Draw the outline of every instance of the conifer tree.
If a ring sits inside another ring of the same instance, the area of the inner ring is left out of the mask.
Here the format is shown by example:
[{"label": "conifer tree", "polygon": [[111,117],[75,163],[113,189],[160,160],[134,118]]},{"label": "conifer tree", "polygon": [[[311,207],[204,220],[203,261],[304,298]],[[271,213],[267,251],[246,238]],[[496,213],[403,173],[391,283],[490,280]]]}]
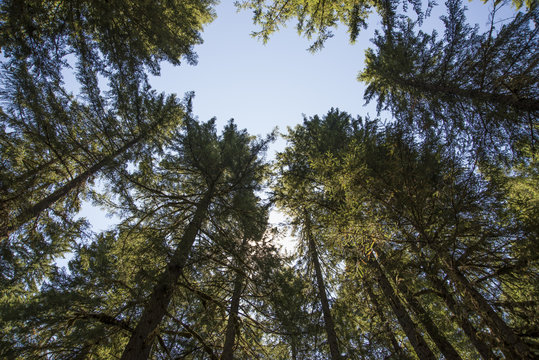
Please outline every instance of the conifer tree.
[{"label": "conifer tree", "polygon": [[[177,64],[184,60],[191,64],[197,61],[192,47],[201,42],[200,33],[202,26],[213,19],[212,1],[171,1],[153,6],[147,6],[136,1],[57,3],[46,1],[4,1],[0,6],[0,43],[3,53],[1,72],[0,149],[3,165],[0,171],[0,244],[2,256],[2,288],[9,292],[32,289],[50,272],[52,260],[70,249],[73,239],[81,235],[87,226],[84,220],[74,220],[82,201],[91,197],[91,184],[100,177],[117,178],[110,173],[139,160],[142,153],[153,153],[183,119],[184,108],[174,96],[157,95],[148,85],[147,72],[158,74],[161,60]],[[74,85],[67,83],[66,75],[72,75],[76,81]]]},{"label": "conifer tree", "polygon": [[479,34],[477,29],[467,24],[462,3],[457,0],[446,1],[448,14],[441,18],[445,26],[445,32],[440,39],[436,33],[429,34],[415,30],[416,24],[407,19],[399,21],[392,31],[378,34],[374,40],[376,48],[367,50],[366,67],[357,78],[367,84],[365,100],[377,99],[379,109],[389,109],[397,119],[414,125],[428,134],[434,127],[445,138],[449,146],[460,146],[465,152],[470,150],[470,138],[476,153],[486,160],[501,155],[511,158],[510,150],[517,152],[522,145],[535,147],[537,142],[537,117],[539,110],[539,103],[537,91],[537,63],[535,56],[538,45],[537,32],[533,25],[537,20],[537,9],[524,13],[518,13],[510,22],[496,29],[495,11],[492,15],[491,28],[483,34]]},{"label": "conifer tree", "polygon": [[[192,203],[193,213],[168,263],[150,294],[148,303],[144,307],[139,320],[122,355],[126,359],[148,359],[156,333],[167,311],[177,282],[189,258],[191,250],[198,234],[208,218],[210,207],[225,206],[234,199],[235,194],[259,189],[263,165],[258,157],[265,148],[267,141],[256,143],[244,132],[239,132],[233,123],[228,124],[220,138],[216,134],[214,120],[202,125],[190,119],[185,126],[185,134],[180,134],[176,144],[171,147],[172,153],[164,158],[163,165],[173,171],[164,178],[172,187],[190,188],[197,194]],[[187,221],[183,219],[176,219],[167,213],[166,221]],[[147,198],[151,203],[158,199]],[[157,191],[164,191],[163,187],[159,186]],[[155,204],[157,208],[162,208],[162,204]]]},{"label": "conifer tree", "polygon": [[[395,8],[401,1],[387,0],[376,0],[372,1],[354,0],[326,1],[322,0],[312,1],[303,0],[285,1],[280,0],[266,1],[243,0],[236,2],[236,6],[241,9],[248,9],[253,11],[253,23],[260,26],[260,30],[252,33],[252,35],[261,38],[264,42],[268,41],[271,35],[292,20],[297,20],[296,28],[299,34],[314,40],[309,49],[313,52],[322,49],[325,42],[333,36],[332,29],[341,24],[347,27],[350,40],[353,44],[357,40],[361,29],[367,28],[367,19],[371,12],[376,11],[380,15],[385,26],[390,29],[394,21]],[[409,4],[413,6],[415,12],[422,18],[421,2],[414,0],[404,0],[401,5],[406,8]]]}]

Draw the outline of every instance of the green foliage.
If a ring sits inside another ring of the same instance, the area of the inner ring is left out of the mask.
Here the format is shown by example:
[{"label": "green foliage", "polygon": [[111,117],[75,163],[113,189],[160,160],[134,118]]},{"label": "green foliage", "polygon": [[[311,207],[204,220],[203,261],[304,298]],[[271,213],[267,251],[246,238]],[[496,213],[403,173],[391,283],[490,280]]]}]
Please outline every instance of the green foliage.
[{"label": "green foliage", "polygon": [[159,72],[159,61],[167,61],[177,65],[183,56],[192,63],[195,59],[192,46],[201,42],[200,33],[204,24],[212,20],[213,14],[211,7],[215,2],[210,0],[178,1],[169,1],[157,4],[134,1],[79,1],[73,4],[35,0],[27,2],[11,1],[4,1],[0,9],[1,23],[0,34],[0,43],[7,57],[20,59],[29,58],[34,66],[46,76],[59,75],[58,69],[66,64],[62,59],[65,55],[74,53],[83,63],[94,60],[98,53],[109,62],[117,64],[145,65],[154,72]]},{"label": "green foliage", "polygon": [[[521,9],[523,5],[528,9],[526,10],[531,10],[535,9],[537,5],[537,1],[535,0],[512,0],[513,7],[514,5],[516,9]],[[484,0],[484,3],[488,2]]]},{"label": "green foliage", "polygon": [[[213,19],[213,1],[168,1],[157,3],[129,1],[25,2],[7,1],[0,4],[0,42],[3,52],[0,127],[0,357],[64,359],[120,358],[152,312],[161,313],[144,339],[152,359],[218,359],[228,348],[236,359],[415,359],[427,356],[461,359],[492,358],[534,358],[538,353],[538,219],[536,27],[538,9],[528,2],[528,10],[512,19],[482,35],[466,23],[461,2],[449,0],[443,37],[416,30],[425,15],[415,1],[416,21],[396,13],[399,2],[301,1],[241,1],[236,6],[253,10],[263,40],[295,18],[299,33],[314,39],[313,50],[320,48],[338,22],[347,26],[353,41],[372,9],[381,15],[384,34],[378,32],[360,79],[368,83],[367,100],[378,99],[379,109],[390,109],[396,121],[385,123],[332,109],[326,115],[307,117],[284,137],[289,143],[272,166],[262,158],[274,135],[256,139],[230,121],[219,134],[214,119],[203,123],[194,119],[191,93],[183,101],[150,90],[146,73],[158,74],[160,62],[196,61],[192,47],[199,43],[202,26]],[[282,229],[268,229],[268,212],[273,204],[288,215],[300,242],[293,256],[285,259],[274,245],[274,235]],[[120,217],[120,224],[102,234],[89,234],[87,221],[74,217],[85,199],[92,199]],[[81,88],[75,94],[62,81],[71,68]],[[56,268],[55,257],[72,251],[68,271]],[[97,194],[92,185],[100,179],[106,194]],[[267,201],[261,193],[269,188],[271,192]]]},{"label": "green foliage", "polygon": [[[437,277],[442,268],[438,261],[448,259],[462,267],[485,297],[492,303],[513,295],[514,300],[508,302],[504,311],[512,314],[514,321],[522,318],[527,306],[534,302],[524,304],[515,291],[523,291],[530,297],[534,287],[531,282],[535,261],[528,244],[534,239],[533,226],[526,225],[526,212],[509,210],[521,200],[531,209],[535,209],[533,192],[524,200],[518,189],[533,180],[531,173],[524,182],[521,176],[503,177],[496,181],[486,178],[467,165],[466,154],[449,151],[442,142],[433,137],[418,139],[409,127],[400,124],[382,126],[373,122],[353,121],[348,115],[331,110],[324,118],[313,117],[289,133],[290,146],[278,158],[282,175],[276,192],[278,201],[297,217],[300,209],[309,209],[315,217],[322,248],[327,248],[334,264],[344,260],[346,267],[345,284],[369,273],[369,256],[383,248],[397,257],[386,265],[398,272],[396,283],[405,282],[419,293],[426,292],[418,299],[434,322],[450,325],[437,330],[465,357],[474,358],[475,350],[466,339],[458,335],[459,323],[453,323],[443,315],[447,310],[432,284],[421,282],[427,270]],[[373,337],[372,324],[360,319],[370,316],[359,313],[355,325],[347,324],[343,315],[337,327],[345,339],[350,353],[362,354],[362,342],[357,340],[358,335],[371,344],[373,357],[377,341],[388,343],[400,330],[385,329],[381,338]],[[338,299],[336,314],[351,312],[345,304]],[[487,331],[480,330],[481,336],[492,348],[497,340],[490,339]],[[536,325],[520,322],[526,334]],[[433,269],[425,269],[422,260],[436,264]],[[496,281],[501,281],[505,290],[496,292]],[[394,354],[406,349],[392,346]],[[416,311],[415,306],[407,310],[413,315]],[[363,294],[366,302],[373,301]],[[500,181],[508,181],[505,188]],[[513,277],[522,271],[520,278]],[[507,271],[512,276],[503,276]]]},{"label": "green foliage", "polygon": [[[2,161],[0,172],[0,233],[2,253],[2,292],[33,290],[52,270],[51,263],[54,258],[68,251],[76,239],[84,235],[85,221],[73,220],[83,200],[95,197],[91,187],[99,177],[117,178],[113,173],[145,154],[154,154],[184,118],[184,106],[173,96],[158,95],[148,86],[146,71],[157,74],[161,60],[179,64],[181,58],[194,64],[193,46],[201,42],[200,33],[202,26],[213,19],[212,1],[170,1],[155,5],[133,1],[112,2],[102,1],[81,1],[68,3],[59,1],[3,1],[0,6],[0,44],[3,54],[1,69],[0,150]],[[75,85],[63,83],[70,74],[76,79]]]},{"label": "green foliage", "polygon": [[366,19],[375,3],[360,1],[310,1],[301,0],[297,1],[236,1],[236,6],[241,9],[253,9],[253,22],[262,28],[251,35],[261,38],[264,42],[268,41],[271,34],[279,30],[280,26],[284,26],[292,19],[297,19],[296,29],[300,35],[305,35],[309,40],[316,36],[316,39],[310,48],[311,52],[321,49],[325,41],[333,36],[331,30],[340,22],[347,25],[351,42],[355,41],[361,28],[366,28]]},{"label": "green foliage", "polygon": [[[346,26],[352,43],[356,41],[361,29],[367,27],[367,18],[373,10],[377,11],[382,17],[385,24],[390,27],[394,20],[395,9],[399,2],[390,0],[386,1],[370,0],[366,1],[358,0],[327,1],[321,0],[303,0],[287,1],[279,0],[271,1],[251,0],[235,1],[236,6],[240,9],[253,10],[253,23],[260,26],[260,30],[252,33],[253,36],[261,38],[265,44],[274,32],[278,31],[281,26],[285,26],[293,19],[297,20],[296,28],[299,35],[304,35],[308,40],[315,39],[308,51],[313,52],[322,49],[326,41],[333,36],[332,29],[341,24]],[[405,9],[410,2],[416,12],[422,19],[421,2],[413,0],[402,2]]]},{"label": "green foliage", "polygon": [[537,141],[535,131],[539,106],[537,99],[537,63],[534,59],[537,47],[537,32],[533,25],[537,20],[537,11],[533,10],[523,14],[519,13],[509,22],[500,28],[495,28],[493,19],[491,28],[485,34],[478,34],[477,29],[467,25],[461,1],[447,1],[448,15],[441,18],[445,25],[444,35],[440,40],[435,32],[429,34],[414,30],[416,24],[407,19],[399,21],[393,30],[377,35],[374,41],[376,49],[368,49],[366,55],[366,67],[357,78],[367,83],[365,97],[367,101],[377,98],[378,110],[389,109],[398,120],[414,125],[428,134],[433,132],[446,139],[448,145],[461,147],[466,152],[470,147],[470,142],[477,153],[485,159],[495,159],[501,155],[507,158],[517,158],[520,145],[533,146]]}]

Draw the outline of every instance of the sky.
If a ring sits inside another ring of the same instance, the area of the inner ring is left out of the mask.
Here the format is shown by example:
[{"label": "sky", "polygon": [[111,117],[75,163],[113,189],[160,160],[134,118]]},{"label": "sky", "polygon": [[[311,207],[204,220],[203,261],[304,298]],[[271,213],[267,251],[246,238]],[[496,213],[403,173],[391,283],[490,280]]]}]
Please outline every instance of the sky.
[{"label": "sky", "polygon": [[[355,114],[363,111],[363,86],[355,79],[364,60],[364,47],[350,45],[344,27],[339,28],[334,38],[327,42],[325,49],[314,54],[308,52],[309,40],[299,37],[292,25],[275,34],[266,45],[249,35],[257,28],[252,24],[252,14],[247,11],[237,12],[231,1],[227,0],[216,6],[217,19],[206,27],[202,35],[204,43],[195,48],[199,60],[196,66],[182,65],[176,68],[168,64],[163,65],[161,76],[151,78],[151,85],[158,90],[181,95],[187,91],[195,91],[194,112],[203,121],[217,116],[219,128],[233,117],[239,128],[246,128],[252,135],[267,135],[277,126],[281,132],[286,132],[286,128],[302,122],[303,115],[325,114],[333,107]],[[362,42],[367,44],[373,32],[372,28],[365,32]],[[282,149],[284,142],[280,141],[272,146],[272,151]]]},{"label": "sky", "polygon": [[[217,18],[205,27],[202,36],[204,43],[195,47],[198,58],[197,66],[185,64],[176,67],[164,63],[159,77],[150,76],[150,82],[156,90],[176,94],[181,98],[185,92],[195,91],[193,106],[194,113],[202,122],[216,117],[219,130],[232,117],[240,129],[246,128],[250,134],[264,136],[277,127],[281,133],[303,121],[303,114],[309,116],[326,114],[333,106],[354,116],[377,116],[374,102],[366,106],[363,99],[364,85],[355,79],[363,67],[365,50],[370,45],[375,29],[381,29],[378,16],[370,15],[368,30],[362,30],[355,44],[350,44],[345,26],[339,26],[334,32],[335,36],[327,41],[323,49],[313,54],[306,50],[312,42],[298,35],[292,24],[275,33],[266,45],[249,35],[258,28],[252,23],[252,13],[247,11],[237,12],[232,0],[223,0],[216,8]],[[489,6],[478,0],[469,3],[465,0],[468,10],[467,15],[471,23],[477,23],[484,29],[488,21]],[[113,222],[107,218],[104,211],[86,204],[80,214],[90,220],[95,231],[107,229]],[[440,5],[424,25],[425,30],[438,29],[439,34],[444,32],[438,19],[444,7]],[[281,138],[271,145],[267,158],[271,160],[276,152],[284,149],[285,141]],[[283,216],[274,212],[270,220],[275,223],[283,221]],[[512,9],[507,7],[506,11],[513,13]]]}]

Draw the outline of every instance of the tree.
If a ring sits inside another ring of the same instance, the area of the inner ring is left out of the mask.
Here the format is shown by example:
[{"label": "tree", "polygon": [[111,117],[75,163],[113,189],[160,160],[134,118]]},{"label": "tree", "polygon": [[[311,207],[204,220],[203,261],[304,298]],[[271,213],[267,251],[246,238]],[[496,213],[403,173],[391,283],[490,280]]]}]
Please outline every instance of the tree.
[{"label": "tree", "polygon": [[307,262],[312,265],[318,290],[318,300],[321,305],[327,339],[332,359],[340,359],[341,355],[333,318],[327,296],[327,291],[322,268],[320,262],[320,254],[316,241],[317,233],[314,229],[319,226],[318,221],[314,216],[320,217],[324,207],[331,204],[326,204],[322,194],[319,190],[317,180],[317,175],[312,167],[311,161],[327,151],[337,151],[342,148],[345,143],[339,135],[351,130],[349,115],[333,109],[322,119],[317,116],[310,119],[305,118],[303,126],[299,126],[288,135],[290,146],[282,153],[278,155],[278,164],[280,179],[275,189],[277,203],[287,212],[292,215],[297,225],[301,230],[301,238],[306,254]]},{"label": "tree", "polygon": [[[398,281],[396,285],[397,288],[400,293],[405,299],[408,306],[416,315],[416,316],[423,325],[429,336],[446,359],[461,359],[459,354],[436,325],[430,316],[428,312],[407,286],[405,281]],[[377,255],[386,262],[389,260],[383,250],[378,247],[376,249]]]},{"label": "tree", "polygon": [[[406,156],[406,143],[401,143],[401,150],[394,150],[397,162],[392,167],[386,162],[385,169],[381,167],[377,175],[382,180],[372,191],[387,211],[395,214],[382,220],[386,225],[390,221],[397,225],[392,231],[404,235],[404,241],[419,241],[418,248],[428,249],[415,256],[421,257],[430,256],[434,259],[439,258],[442,263],[435,271],[443,270],[460,290],[460,295],[464,297],[482,317],[498,340],[501,348],[508,358],[530,357],[528,347],[501,319],[498,313],[492,309],[485,298],[475,288],[469,287],[470,283],[460,272],[451,273],[450,267],[456,264],[474,263],[476,267],[495,267],[498,260],[495,249],[504,243],[509,246],[512,231],[511,227],[486,226],[482,216],[489,214],[490,222],[495,217],[497,202],[491,197],[493,189],[484,188],[480,177],[474,176],[472,170],[466,171],[448,159],[442,160],[447,164],[441,167],[438,158],[427,153],[414,155],[414,150]],[[445,177],[437,175],[438,171],[446,173]],[[455,251],[463,255],[454,257]],[[398,236],[392,235],[398,244]],[[396,169],[401,166],[403,173]],[[386,169],[390,169],[391,173],[385,173]],[[491,290],[485,285],[487,293]],[[407,243],[402,241],[401,246]]]},{"label": "tree", "polygon": [[[232,200],[235,192],[254,191],[260,186],[260,178],[263,165],[258,158],[268,142],[254,143],[246,132],[238,132],[234,124],[230,123],[225,129],[222,138],[216,136],[214,121],[201,125],[189,120],[186,124],[186,134],[180,135],[178,144],[171,148],[175,153],[164,158],[163,166],[180,170],[179,175],[185,172],[183,182],[170,184],[174,187],[185,187],[187,178],[193,182],[191,186],[199,189],[198,199],[194,203],[194,213],[162,275],[153,289],[148,303],[144,307],[139,320],[122,355],[123,359],[148,358],[151,350],[154,335],[168,308],[177,282],[188,259],[197,235],[208,216],[209,206],[221,197],[223,201]],[[163,187],[159,186],[159,191],[163,191]]]},{"label": "tree", "polygon": [[[272,330],[276,338],[271,345],[280,352],[274,357],[280,359],[292,359],[297,360],[318,358],[320,344],[317,340],[321,335],[322,329],[317,320],[319,316],[318,310],[312,303],[312,284],[304,278],[301,271],[288,265],[279,268],[273,277],[273,291],[270,291],[267,301],[271,318]],[[278,348],[284,344],[284,349]]]},{"label": "tree", "polygon": [[[538,296],[536,116],[536,6],[497,27],[493,13],[490,32],[481,35],[466,24],[460,1],[448,0],[444,37],[425,34],[415,28],[425,15],[414,0],[415,21],[397,13],[397,1],[243,1],[237,6],[252,9],[264,40],[288,21],[297,19],[299,33],[316,38],[311,50],[320,48],[338,22],[346,24],[353,41],[371,9],[382,16],[383,33],[377,33],[362,79],[369,82],[367,98],[392,111],[396,121],[385,123],[331,109],[326,115],[309,117],[285,135],[288,145],[277,157],[272,172],[262,156],[274,135],[256,139],[230,121],[219,135],[214,120],[199,123],[192,114],[192,93],[183,100],[155,93],[148,85],[147,73],[158,74],[160,61],[196,61],[192,46],[200,42],[199,30],[213,18],[212,1],[169,1],[151,6],[134,1],[57,3],[5,1],[0,6],[0,43],[4,52],[0,119],[0,236],[0,358],[242,359],[452,359],[477,358],[534,359],[539,353],[537,312]],[[289,216],[299,244],[292,258],[279,255],[272,239],[279,230],[268,228],[268,211],[274,204]],[[118,226],[100,234],[87,234],[85,220],[74,220],[82,201],[92,199],[120,217]],[[68,272],[55,267],[54,256],[73,250]],[[76,91],[62,82],[71,67],[81,89]],[[103,195],[92,186],[99,179]],[[263,201],[262,191],[270,189],[269,199]]]},{"label": "tree", "polygon": [[537,142],[536,131],[539,102],[537,98],[537,62],[535,56],[537,45],[537,32],[532,24],[537,21],[537,10],[517,14],[514,19],[499,29],[495,28],[495,10],[491,16],[491,28],[485,33],[480,35],[477,30],[466,23],[463,6],[460,1],[447,1],[448,15],[441,18],[445,26],[444,36],[439,40],[436,33],[430,34],[414,30],[415,24],[407,19],[399,21],[392,31],[377,35],[374,41],[376,49],[368,49],[366,56],[366,67],[357,78],[367,84],[365,99],[369,101],[377,97],[378,109],[390,109],[395,117],[429,133],[431,127],[438,129],[449,145],[459,146],[458,137],[463,137],[466,143],[459,145],[466,151],[470,151],[468,137],[472,140],[473,150],[487,160],[503,154],[507,157],[511,150],[517,151],[522,143],[533,148]]},{"label": "tree", "polygon": [[[219,345],[204,337],[198,329],[201,319],[190,322],[193,314],[179,315],[194,310],[193,304],[212,300],[212,306],[221,303],[222,292],[205,294],[204,286],[195,279],[209,279],[219,273],[207,258],[226,264],[230,255],[221,249],[231,248],[234,263],[246,261],[236,247],[239,235],[258,241],[266,228],[267,209],[255,194],[260,188],[266,166],[260,157],[270,139],[256,140],[230,122],[220,137],[216,133],[214,120],[201,125],[191,119],[175,135],[161,159],[147,157],[135,172],[122,172],[125,181],[110,183],[119,195],[117,206],[124,219],[115,231],[100,237],[86,246],[82,245],[70,264],[71,274],[54,273],[39,294],[7,304],[1,311],[7,327],[15,325],[19,330],[10,339],[14,354],[21,356],[42,356],[46,354],[59,358],[75,353],[85,356],[120,356],[122,351],[129,357],[131,348],[141,338],[150,340],[140,344],[142,355],[147,356],[153,348],[156,354],[178,353],[178,345],[190,340],[202,345],[205,352],[217,358]],[[231,264],[224,274],[228,278],[233,277],[238,267]],[[257,255],[262,260],[272,254],[260,246]],[[226,329],[225,320],[205,318]],[[60,301],[62,297],[70,299],[69,309]],[[35,336],[28,338],[23,335],[30,328]],[[24,315],[33,314],[29,319],[19,317],[19,312]],[[198,300],[185,302],[185,295]]]},{"label": "tree", "polygon": [[393,348],[394,353],[396,357],[404,358],[408,358],[407,356],[398,342],[393,331],[389,325],[388,320],[385,319],[384,311],[379,302],[371,287],[371,285],[364,281],[365,291],[367,292],[369,300],[374,306],[377,314],[382,322],[384,327],[385,327],[385,331],[390,338],[391,345]]},{"label": "tree", "polygon": [[[202,26],[213,19],[212,1],[171,1],[153,6],[142,5],[137,1],[57,3],[45,1],[4,1],[0,6],[0,44],[4,55],[0,71],[2,76],[2,107],[0,111],[0,151],[2,158],[0,193],[0,234],[3,259],[3,288],[14,290],[13,284],[26,277],[26,289],[31,289],[49,273],[51,260],[69,250],[71,239],[79,237],[85,227],[84,221],[74,221],[73,217],[79,209],[81,201],[89,196],[92,182],[100,176],[110,176],[111,171],[138,160],[142,153],[155,151],[182,120],[184,108],[173,96],[157,95],[149,88],[146,72],[157,74],[161,60],[177,64],[184,59],[193,64],[197,60],[192,47],[201,42],[200,33]],[[80,87],[79,92],[64,83],[66,74],[73,75]]]},{"label": "tree", "polygon": [[[433,137],[415,139],[413,130],[403,124],[398,124],[379,129],[376,123],[358,122],[354,125],[344,115],[342,125],[333,127],[350,130],[318,133],[312,129],[327,129],[336,123],[329,113],[326,118],[306,123],[304,128],[295,130],[294,144],[305,144],[298,153],[285,152],[289,171],[296,175],[296,183],[289,187],[294,203],[300,203],[300,199],[308,199],[321,220],[319,227],[327,240],[323,243],[335,256],[346,259],[345,253],[368,254],[375,246],[398,255],[403,261],[400,269],[409,268],[414,269],[397,288],[404,297],[415,315],[443,351],[464,353],[473,352],[472,344],[487,357],[483,344],[498,348],[509,358],[530,357],[530,342],[499,321],[502,310],[491,308],[500,296],[498,280],[510,287],[516,278],[500,276],[506,271],[515,274],[527,257],[513,257],[508,250],[533,238],[533,232],[522,231],[518,220],[506,218],[504,189],[466,165],[466,155],[448,150],[443,143]],[[435,329],[429,319],[433,314],[437,306],[442,311],[444,305],[430,295],[421,300],[402,284],[413,284],[419,293],[429,293],[428,285],[418,280],[426,276],[437,277],[440,273],[447,277],[464,303],[456,305],[467,309],[455,310],[462,315],[474,311],[480,315],[478,319],[462,319],[456,326],[476,329],[480,335],[466,339],[456,335],[457,329],[451,326],[445,329]],[[470,283],[466,278],[458,279],[449,274],[447,265],[466,268],[479,291],[472,294],[457,282]],[[401,317],[401,324],[419,334],[423,331],[410,317],[406,318],[407,308],[396,305],[394,309]],[[395,304],[402,303],[391,294],[391,288],[379,276],[384,293]],[[427,259],[434,267],[424,267],[418,259]],[[528,271],[534,271],[527,267],[521,278],[525,283]],[[418,342],[414,347],[421,353],[425,347]],[[409,331],[409,336],[418,337]]]},{"label": "tree", "polygon": [[[159,70],[159,62],[166,60],[178,65],[182,57],[193,63],[195,59],[192,46],[201,42],[199,34],[203,24],[212,19],[211,2],[194,1],[190,4],[172,2],[142,10],[137,2],[107,3],[83,2],[75,6],[37,1],[29,3],[7,1],[1,7],[2,25],[0,29],[1,46],[6,55],[2,70],[6,86],[3,97],[7,104],[1,113],[6,147],[15,142],[17,146],[39,147],[53,155],[42,164],[28,168],[33,161],[19,158],[21,151],[11,165],[21,164],[23,169],[11,168],[12,176],[21,170],[23,178],[32,178],[56,163],[63,163],[69,175],[79,186],[110,162],[109,157],[114,158],[124,153],[141,140],[139,135],[157,128],[166,134],[166,126],[146,120],[149,115],[140,109],[149,105],[155,108],[158,104],[144,104],[156,101],[155,95],[148,91],[144,67],[156,74]],[[66,183],[19,216],[17,222],[7,228],[3,237],[71,191]],[[63,83],[63,71],[70,68],[67,55],[74,56],[76,63],[75,75],[81,86],[81,100],[76,100]],[[107,79],[110,90],[106,97],[100,94],[98,75]],[[84,169],[74,176],[81,164],[69,164],[73,161],[82,162],[90,169]],[[13,184],[2,184],[5,192],[9,193]],[[87,158],[90,153],[98,159]],[[123,27],[122,22],[131,23]],[[168,23],[164,29],[161,23]]]},{"label": "tree", "polygon": [[311,225],[310,215],[307,214],[304,220],[304,226],[305,239],[308,245],[309,260],[311,261],[314,269],[316,282],[318,290],[318,295],[322,307],[325,329],[328,339],[329,346],[332,360],[336,360],[341,358],[341,354],[339,350],[339,344],[336,332],[335,331],[335,326],[328,299],[326,287],[323,276],[316,244],[313,235]]},{"label": "tree", "polygon": [[435,359],[434,355],[413,321],[393,289],[380,265],[376,259],[372,259],[370,262],[370,266],[374,268],[376,272],[376,278],[379,284],[379,285],[391,306],[400,324],[412,345],[417,355],[420,359]]}]

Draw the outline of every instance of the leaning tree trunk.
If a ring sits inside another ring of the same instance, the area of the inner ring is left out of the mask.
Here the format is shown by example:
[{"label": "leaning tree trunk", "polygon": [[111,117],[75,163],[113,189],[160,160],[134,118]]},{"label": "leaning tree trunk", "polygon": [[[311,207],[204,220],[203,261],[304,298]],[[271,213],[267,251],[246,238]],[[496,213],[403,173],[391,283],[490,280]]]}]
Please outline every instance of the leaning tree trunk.
[{"label": "leaning tree trunk", "polygon": [[458,325],[459,325],[478,352],[483,360],[494,360],[498,358],[493,353],[490,347],[478,336],[479,332],[475,328],[469,320],[467,314],[463,311],[462,306],[458,304],[443,282],[436,275],[427,274],[427,278],[438,292],[445,302],[448,308],[455,316]]},{"label": "leaning tree trunk", "polygon": [[305,234],[308,245],[310,258],[313,263],[318,291],[322,308],[324,323],[330,349],[331,359],[334,360],[340,360],[341,358],[333,318],[331,314],[330,308],[320,264],[315,242],[311,232],[311,225],[309,216],[307,215],[305,219]]},{"label": "leaning tree trunk", "polygon": [[428,345],[423,337],[419,332],[415,324],[410,317],[402,303],[400,301],[377,260],[374,258],[368,261],[369,265],[376,271],[376,276],[380,287],[387,298],[400,324],[418,356],[422,360],[436,360],[436,358],[428,346]]},{"label": "leaning tree trunk", "polygon": [[461,292],[462,296],[469,300],[476,310],[482,317],[492,332],[494,336],[500,340],[500,346],[502,351],[507,359],[533,359],[530,349],[528,347],[503,320],[490,305],[487,301],[473,286],[454,264],[444,259],[443,263],[444,269],[451,280]]},{"label": "leaning tree trunk", "polygon": [[367,281],[363,281],[364,288],[365,288],[369,298],[370,298],[371,302],[374,306],[377,313],[380,319],[384,325],[385,330],[390,339],[390,341],[395,352],[396,357],[400,359],[409,359],[409,357],[403,350],[396,339],[394,333],[389,326],[389,322],[386,318],[384,314],[383,309],[378,301],[377,297],[374,293],[370,285]]},{"label": "leaning tree trunk", "polygon": [[[463,360],[452,345],[441,332],[432,319],[429,314],[418,300],[414,296],[403,281],[400,281],[396,283],[398,291],[403,295],[412,311],[414,312],[419,320],[423,325],[428,334],[445,358],[447,360]],[[386,261],[387,257],[383,251],[377,248],[377,253],[382,261]]]},{"label": "leaning tree trunk", "polygon": [[[233,360],[233,356],[235,343],[235,339],[238,328],[239,318],[239,308],[245,275],[239,270],[240,266],[237,265],[238,269],[235,277],[233,290],[228,317],[227,327],[226,327],[224,347],[220,359],[223,360]],[[244,254],[244,250],[246,243],[246,237],[241,243],[240,256]]]},{"label": "leaning tree trunk", "polygon": [[416,243],[412,243],[413,250],[415,251],[419,260],[419,264],[425,273],[428,280],[433,288],[437,290],[439,295],[445,302],[449,310],[454,314],[457,324],[464,332],[483,360],[494,360],[498,358],[493,353],[491,347],[480,338],[478,331],[469,320],[467,314],[457,302],[448,289],[446,284],[440,279],[436,273],[437,271],[427,264],[419,247]]},{"label": "leaning tree trunk", "polygon": [[0,229],[0,239],[4,239],[13,231],[19,228],[26,223],[34,218],[38,217],[43,211],[49,208],[55,203],[77,188],[81,186],[90,178],[107,166],[113,163],[116,158],[124,153],[142,140],[147,137],[147,133],[143,132],[138,136],[126,143],[120,148],[111,154],[103,158],[95,164],[71,180],[37,203],[25,209],[3,229]]},{"label": "leaning tree trunk", "polygon": [[403,282],[398,282],[398,290],[404,295],[406,301],[426,330],[430,337],[444,356],[446,360],[463,360],[452,345],[441,332],[425,309],[409,290]]},{"label": "leaning tree trunk", "polygon": [[145,306],[138,324],[133,332],[121,358],[123,360],[144,360],[148,359],[156,331],[167,311],[168,306],[170,302],[177,282],[188,258],[197,234],[206,216],[214,192],[210,189],[197,205],[193,218],[186,228],[182,238],[164,272],[153,290],[149,300]]}]

